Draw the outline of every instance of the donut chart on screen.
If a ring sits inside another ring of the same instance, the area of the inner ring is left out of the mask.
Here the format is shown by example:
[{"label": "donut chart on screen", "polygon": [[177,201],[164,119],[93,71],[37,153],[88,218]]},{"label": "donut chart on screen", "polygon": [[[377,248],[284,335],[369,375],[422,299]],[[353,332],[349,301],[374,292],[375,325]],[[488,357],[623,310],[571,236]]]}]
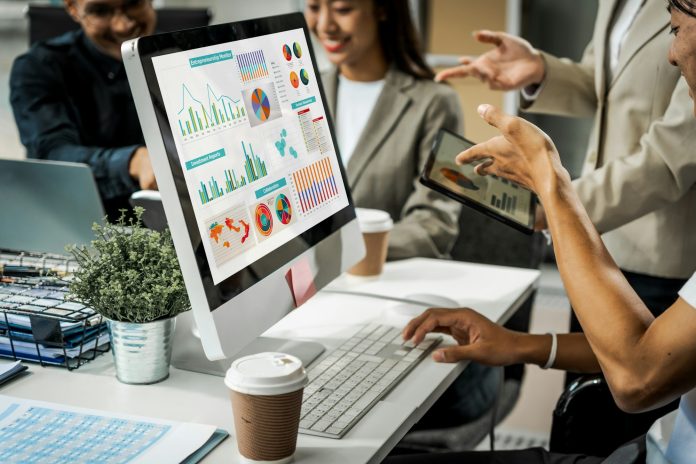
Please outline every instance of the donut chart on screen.
[{"label": "donut chart on screen", "polygon": [[257,88],[252,92],[251,98],[252,108],[257,118],[261,121],[265,121],[270,117],[271,113],[271,109],[270,102],[266,93],[262,90]]},{"label": "donut chart on screen", "polygon": [[304,85],[308,85],[309,81],[309,75],[308,73],[305,69],[301,69],[300,72],[300,78],[301,80]]},{"label": "donut chart on screen", "polygon": [[272,233],[273,227],[273,221],[272,214],[270,210],[264,203],[257,205],[255,212],[255,225],[259,233],[264,236],[268,236]]}]

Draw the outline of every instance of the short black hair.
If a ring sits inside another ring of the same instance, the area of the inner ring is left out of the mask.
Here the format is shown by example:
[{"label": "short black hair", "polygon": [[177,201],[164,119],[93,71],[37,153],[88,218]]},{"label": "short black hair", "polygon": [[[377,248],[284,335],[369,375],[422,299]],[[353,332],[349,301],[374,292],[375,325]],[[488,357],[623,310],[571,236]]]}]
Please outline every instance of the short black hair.
[{"label": "short black hair", "polygon": [[668,10],[671,10],[672,7],[688,15],[696,18],[696,0],[668,0],[669,2]]}]

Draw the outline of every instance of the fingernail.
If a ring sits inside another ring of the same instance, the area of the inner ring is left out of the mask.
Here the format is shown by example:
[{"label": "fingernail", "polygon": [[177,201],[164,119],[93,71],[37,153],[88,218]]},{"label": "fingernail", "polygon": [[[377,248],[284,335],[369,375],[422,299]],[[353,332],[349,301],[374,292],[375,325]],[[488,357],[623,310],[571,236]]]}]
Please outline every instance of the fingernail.
[{"label": "fingernail", "polygon": [[444,356],[442,352],[440,351],[434,351],[432,356],[433,360],[437,362],[440,362],[444,361]]},{"label": "fingernail", "polygon": [[487,110],[489,109],[490,105],[488,104],[482,104],[478,106],[477,111],[481,117],[484,117]]}]

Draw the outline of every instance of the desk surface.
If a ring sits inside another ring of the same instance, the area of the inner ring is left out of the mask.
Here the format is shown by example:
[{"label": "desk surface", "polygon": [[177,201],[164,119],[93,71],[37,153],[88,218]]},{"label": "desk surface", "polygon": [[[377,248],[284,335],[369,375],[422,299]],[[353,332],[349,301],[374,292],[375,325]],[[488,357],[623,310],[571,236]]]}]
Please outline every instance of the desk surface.
[{"label": "desk surface", "polygon": [[[231,435],[205,459],[206,463],[238,463],[231,408],[227,390],[221,378],[172,368],[168,379],[158,384],[146,386],[125,385],[116,380],[111,356],[107,354],[73,372],[58,368],[30,365],[31,374],[12,382],[0,390],[1,394],[172,420],[212,424],[229,431]],[[465,306],[476,308],[493,321],[505,321],[531,292],[539,276],[539,271],[424,259],[415,259],[388,264],[380,280],[363,282],[340,277],[328,290],[353,291],[401,298],[409,294],[428,293],[445,295]],[[413,372],[380,402],[341,440],[299,435],[295,459],[296,463],[342,463],[380,462],[464,368],[463,364],[438,364],[428,358],[420,363]],[[290,314],[269,330],[266,335],[277,337],[310,339],[321,342],[330,350],[355,332],[355,325],[373,321],[395,325],[400,323],[390,317],[390,308],[397,303],[358,295],[321,292],[302,307]],[[453,343],[452,339],[446,338],[444,343]]]}]

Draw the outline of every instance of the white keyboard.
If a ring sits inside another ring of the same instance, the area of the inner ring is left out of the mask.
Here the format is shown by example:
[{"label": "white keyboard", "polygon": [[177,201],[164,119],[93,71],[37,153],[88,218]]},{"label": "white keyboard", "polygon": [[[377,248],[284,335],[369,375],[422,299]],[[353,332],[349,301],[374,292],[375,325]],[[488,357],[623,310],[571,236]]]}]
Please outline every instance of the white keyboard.
[{"label": "white keyboard", "polygon": [[304,391],[299,432],[305,434],[333,438],[341,438],[364,415],[412,370],[418,362],[424,358],[442,338],[436,335],[430,335],[416,347],[411,342],[403,343],[400,330],[387,325],[371,324],[364,327],[357,333],[315,366],[310,368],[308,374],[310,382]]}]

